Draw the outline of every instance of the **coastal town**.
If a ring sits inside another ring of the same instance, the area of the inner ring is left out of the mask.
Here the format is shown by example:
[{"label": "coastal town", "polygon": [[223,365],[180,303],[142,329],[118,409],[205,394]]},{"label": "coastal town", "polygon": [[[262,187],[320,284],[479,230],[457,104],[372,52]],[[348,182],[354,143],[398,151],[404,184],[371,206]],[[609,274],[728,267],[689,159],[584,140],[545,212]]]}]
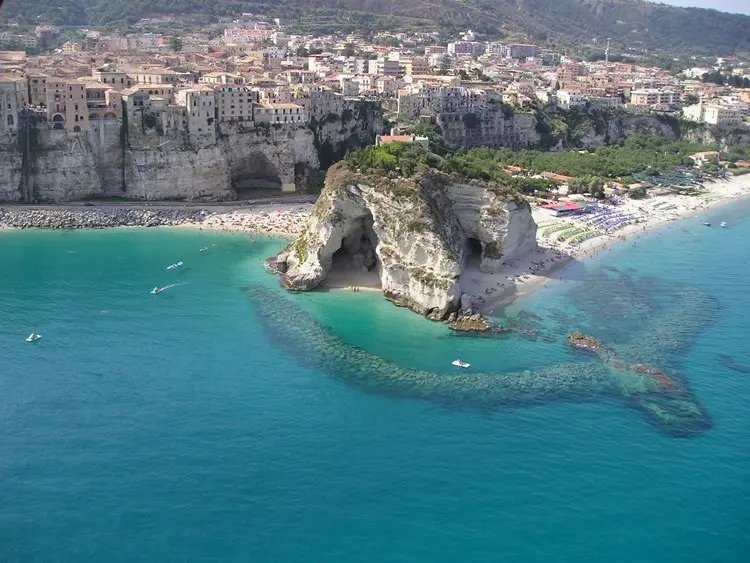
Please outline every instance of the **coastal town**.
[{"label": "coastal town", "polygon": [[[689,140],[699,147],[717,138],[720,150],[685,153],[682,163],[666,171],[581,178],[538,166],[494,163],[509,180],[521,182],[535,222],[538,250],[485,275],[466,276],[465,284],[480,301],[496,305],[526,290],[570,260],[596,254],[614,241],[626,240],[653,227],[750,192],[750,154],[750,60],[734,54],[703,59],[679,72],[613,55],[610,40],[599,41],[594,58],[575,57],[531,44],[485,40],[470,29],[443,43],[436,32],[380,32],[366,38],[355,34],[318,36],[289,34],[283,21],[247,13],[205,30],[174,36],[169,18],[145,18],[121,33],[90,27],[70,29],[41,23],[19,35],[10,25],[0,36],[0,58],[0,140],[16,157],[16,167],[4,173],[0,201],[41,205],[33,208],[11,207],[0,211],[0,227],[95,228],[118,226],[178,226],[220,231],[241,231],[272,236],[300,237],[310,220],[314,201],[275,200],[280,195],[315,190],[313,178],[353,149],[409,143],[445,155],[461,149],[488,148],[500,150],[544,149],[561,152],[624,142],[635,134]],[[47,178],[39,178],[39,146],[44,143],[59,150],[48,164]],[[85,200],[93,207],[46,208],[42,205]],[[380,280],[358,276],[353,286],[380,286]],[[131,207],[137,201],[166,201],[163,207]]]},{"label": "coastal town", "polygon": [[0,135],[15,134],[32,115],[44,120],[51,129],[81,134],[101,120],[142,120],[166,137],[183,132],[200,142],[213,142],[222,124],[234,123],[250,127],[304,127],[333,115],[343,119],[351,100],[366,100],[381,105],[398,135],[413,135],[416,122],[440,127],[447,147],[481,146],[519,148],[537,143],[531,119],[505,132],[503,118],[510,112],[531,116],[535,107],[619,109],[634,113],[673,117],[727,129],[746,127],[750,118],[750,61],[736,56],[718,56],[678,73],[641,63],[610,61],[610,43],[601,39],[597,60],[586,61],[528,44],[480,40],[471,29],[442,44],[437,33],[378,33],[368,39],[358,36],[303,36],[286,33],[283,20],[270,20],[261,14],[238,14],[235,20],[182,36],[168,35],[160,30],[169,29],[170,18],[146,18],[120,35],[95,28],[63,28],[41,23],[21,34],[9,24],[0,35],[0,64]]}]

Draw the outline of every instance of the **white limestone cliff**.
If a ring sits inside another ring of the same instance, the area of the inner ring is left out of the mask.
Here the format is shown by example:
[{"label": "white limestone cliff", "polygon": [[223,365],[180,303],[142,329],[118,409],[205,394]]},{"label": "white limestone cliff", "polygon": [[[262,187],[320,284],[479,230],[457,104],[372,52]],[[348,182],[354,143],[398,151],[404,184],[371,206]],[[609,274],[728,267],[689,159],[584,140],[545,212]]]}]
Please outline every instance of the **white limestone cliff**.
[{"label": "white limestone cliff", "polygon": [[287,288],[297,291],[306,291],[319,287],[333,267],[344,267],[377,272],[384,295],[394,302],[434,319],[443,319],[459,309],[461,298],[461,276],[470,261],[478,259],[480,270],[495,272],[504,260],[509,260],[536,249],[536,228],[527,203],[516,193],[496,185],[474,181],[466,183],[441,174],[428,174],[419,179],[389,179],[356,174],[338,165],[330,170],[326,183],[309,223],[301,236],[276,257],[276,266]]},{"label": "white limestone cliff", "polygon": [[162,136],[153,131],[130,127],[127,143],[122,139],[119,121],[101,121],[91,122],[91,130],[84,133],[50,130],[43,124],[35,131],[33,144],[26,159],[18,138],[0,138],[0,202],[64,202],[96,197],[122,197],[130,199],[163,200],[228,200],[249,196],[251,185],[269,183],[286,190],[304,189],[309,171],[319,167],[313,132],[304,127],[277,127],[245,129],[225,126],[217,139],[209,143],[194,143],[189,138],[178,136]]}]

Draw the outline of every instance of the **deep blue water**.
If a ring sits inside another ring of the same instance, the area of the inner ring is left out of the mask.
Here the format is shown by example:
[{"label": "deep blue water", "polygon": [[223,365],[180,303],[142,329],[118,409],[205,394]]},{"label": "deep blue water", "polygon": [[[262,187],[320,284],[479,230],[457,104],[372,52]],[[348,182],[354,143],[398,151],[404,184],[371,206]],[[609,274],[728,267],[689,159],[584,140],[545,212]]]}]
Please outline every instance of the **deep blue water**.
[{"label": "deep blue water", "polygon": [[[372,295],[335,293],[287,296],[263,270],[262,260],[281,245],[278,241],[185,232],[126,230],[99,232],[4,232],[0,240],[0,562],[50,561],[459,562],[750,562],[750,372],[750,283],[750,206],[746,204],[713,211],[712,222],[728,221],[730,229],[705,228],[697,218],[611,250],[598,260],[572,266],[566,278],[514,304],[506,314],[513,318],[522,311],[538,316],[531,339],[513,335],[497,341],[449,337],[443,326],[427,322]],[[309,313],[342,340],[402,366],[456,378],[449,362],[459,356],[485,372],[523,374],[571,363],[585,367],[598,360],[571,352],[563,340],[575,328],[599,336],[625,357],[656,364],[685,383],[713,426],[691,437],[674,438],[619,399],[600,395],[571,403],[562,392],[555,400],[495,408],[476,408],[470,398],[408,399],[386,388],[368,388],[319,367],[314,348],[288,348],[260,317],[251,289],[260,287]],[[696,291],[711,305],[698,324],[686,324],[676,353],[665,352],[659,338],[640,343],[640,332],[657,330],[682,297]],[[184,283],[155,296],[150,289],[172,283]],[[182,270],[165,272],[166,265],[184,259]],[[23,341],[31,331],[44,335],[37,343]],[[197,249],[214,243],[207,254]]]}]

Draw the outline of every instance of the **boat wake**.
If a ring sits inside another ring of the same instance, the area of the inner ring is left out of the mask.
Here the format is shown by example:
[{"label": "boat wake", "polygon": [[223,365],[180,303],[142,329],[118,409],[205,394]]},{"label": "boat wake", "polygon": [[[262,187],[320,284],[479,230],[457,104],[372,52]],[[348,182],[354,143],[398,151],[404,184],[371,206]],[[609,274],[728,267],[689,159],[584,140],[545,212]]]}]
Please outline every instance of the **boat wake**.
[{"label": "boat wake", "polygon": [[149,293],[153,294],[157,294],[169,289],[181,286],[186,285],[190,282],[183,282],[181,283],[172,284],[162,287],[156,287]]}]

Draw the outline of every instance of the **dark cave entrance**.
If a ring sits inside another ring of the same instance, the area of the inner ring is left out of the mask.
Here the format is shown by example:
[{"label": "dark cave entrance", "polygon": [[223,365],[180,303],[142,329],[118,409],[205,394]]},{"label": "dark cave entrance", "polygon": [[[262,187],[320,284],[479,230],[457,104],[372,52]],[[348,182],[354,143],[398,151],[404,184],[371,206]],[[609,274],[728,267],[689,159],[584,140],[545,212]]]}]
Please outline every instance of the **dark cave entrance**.
[{"label": "dark cave entrance", "polygon": [[482,252],[482,244],[477,238],[467,238],[465,247],[466,265],[467,268],[474,268],[479,269],[481,264]]},{"label": "dark cave entrance", "polygon": [[265,155],[260,153],[253,153],[233,164],[231,171],[231,179],[232,187],[235,191],[240,199],[252,195],[258,195],[264,191],[271,191],[275,192],[281,190],[282,182],[277,169]]},{"label": "dark cave entrance", "polygon": [[376,250],[379,243],[378,237],[373,229],[373,217],[369,214],[359,220],[342,240],[341,246],[333,255],[331,268],[327,277],[328,284],[336,287],[380,287],[379,266]]}]

